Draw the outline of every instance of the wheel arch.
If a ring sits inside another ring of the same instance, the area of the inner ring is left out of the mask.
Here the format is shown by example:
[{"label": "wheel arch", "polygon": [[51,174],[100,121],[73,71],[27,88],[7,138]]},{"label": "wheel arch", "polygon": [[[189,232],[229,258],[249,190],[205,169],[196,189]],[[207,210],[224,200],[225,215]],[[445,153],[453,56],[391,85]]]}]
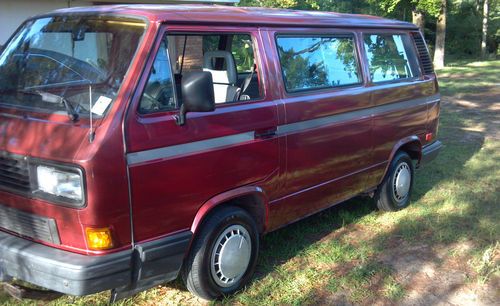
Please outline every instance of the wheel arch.
[{"label": "wheel arch", "polygon": [[260,187],[254,186],[245,186],[219,194],[204,203],[198,211],[191,226],[191,231],[194,237],[205,219],[215,211],[219,207],[227,205],[231,205],[242,208],[253,217],[258,227],[259,233],[264,233],[267,227],[268,209],[268,199],[264,192]]},{"label": "wheel arch", "polygon": [[389,157],[388,162],[385,168],[384,173],[379,183],[380,184],[386,176],[389,169],[391,163],[397,152],[401,151],[405,152],[409,155],[412,160],[416,160],[418,165],[420,161],[422,156],[422,144],[418,136],[413,135],[402,139],[395,144],[393,148]]}]

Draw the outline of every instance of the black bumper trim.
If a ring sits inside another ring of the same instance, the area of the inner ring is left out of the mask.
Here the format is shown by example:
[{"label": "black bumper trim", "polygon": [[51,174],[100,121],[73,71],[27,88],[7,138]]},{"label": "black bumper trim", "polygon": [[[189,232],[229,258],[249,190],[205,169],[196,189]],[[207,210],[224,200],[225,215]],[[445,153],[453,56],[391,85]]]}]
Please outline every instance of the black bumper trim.
[{"label": "black bumper trim", "polygon": [[135,271],[132,283],[127,286],[118,288],[112,291],[111,301],[116,301],[123,298],[129,297],[137,293],[163,283],[176,279],[182,266],[186,254],[193,235],[191,231],[185,231],[174,235],[137,245],[135,249]]},{"label": "black bumper trim", "polygon": [[192,234],[189,230],[185,232],[137,245],[136,248],[138,250],[140,261],[140,267],[137,279],[138,281],[150,278],[159,275],[164,275],[170,278],[175,279],[182,265],[186,251],[191,240]]},{"label": "black bumper trim", "polygon": [[432,143],[423,147],[422,152],[422,156],[420,161],[419,166],[422,166],[427,164],[436,158],[443,146],[441,142],[437,140]]},{"label": "black bumper trim", "polygon": [[191,232],[185,232],[142,244],[137,245],[141,250],[141,256],[133,256],[134,252],[132,249],[101,256],[88,256],[74,253],[39,244],[4,232],[0,232],[0,274],[6,279],[11,277],[31,283],[48,289],[66,294],[78,296],[91,294],[111,289],[130,286],[133,282],[134,268],[143,267],[137,271],[141,279],[157,274],[165,275],[164,281],[168,281],[176,278],[182,264],[184,256],[192,236]]}]

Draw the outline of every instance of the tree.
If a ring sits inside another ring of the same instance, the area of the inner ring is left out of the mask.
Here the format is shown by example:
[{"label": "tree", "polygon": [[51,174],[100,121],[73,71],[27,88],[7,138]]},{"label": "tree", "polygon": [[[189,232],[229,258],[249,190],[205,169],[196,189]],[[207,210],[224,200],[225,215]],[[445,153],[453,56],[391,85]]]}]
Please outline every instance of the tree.
[{"label": "tree", "polygon": [[328,0],[241,0],[239,4],[241,6],[256,6],[278,8],[300,9],[305,10],[333,11],[343,13],[364,13],[375,14],[379,11],[374,11],[370,8],[375,7],[369,3],[371,1],[361,0],[334,0],[336,1]]},{"label": "tree", "polygon": [[487,43],[488,25],[489,5],[489,0],[484,0],[483,7],[483,11],[482,30],[481,51],[481,56],[484,60],[487,56]]},{"label": "tree", "polygon": [[[368,0],[371,4],[379,7],[385,15],[390,15],[398,11],[404,11],[411,10],[412,14],[412,22],[417,26],[424,35],[425,20],[425,16],[436,17],[439,15],[441,0]],[[398,17],[401,18],[401,15]]]},{"label": "tree", "polygon": [[416,25],[417,25],[423,35],[424,35],[425,21],[424,13],[422,11],[415,8],[415,9],[412,10],[412,22]]},{"label": "tree", "polygon": [[298,4],[298,0],[242,0],[239,5],[246,6],[257,6],[264,7],[283,8],[292,8],[297,6]]},{"label": "tree", "polygon": [[439,69],[444,67],[445,45],[446,29],[446,24],[447,4],[447,0],[441,0],[441,9],[437,20],[436,29],[436,39],[435,44],[434,59],[433,63],[435,68]]}]

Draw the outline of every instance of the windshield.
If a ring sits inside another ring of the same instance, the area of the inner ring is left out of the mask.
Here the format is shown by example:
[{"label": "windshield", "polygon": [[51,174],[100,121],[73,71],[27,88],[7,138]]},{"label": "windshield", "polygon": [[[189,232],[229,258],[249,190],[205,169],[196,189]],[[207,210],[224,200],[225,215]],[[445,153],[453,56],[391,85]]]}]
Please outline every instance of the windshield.
[{"label": "windshield", "polygon": [[[0,104],[5,107],[27,108],[31,110],[47,112],[65,112],[70,106],[77,114],[88,115],[90,110],[97,116],[103,116],[116,97],[121,84],[131,62],[146,26],[144,23],[135,19],[97,16],[56,16],[31,20],[25,23],[4,49],[0,57]],[[47,96],[57,96],[61,99],[46,99]]]}]

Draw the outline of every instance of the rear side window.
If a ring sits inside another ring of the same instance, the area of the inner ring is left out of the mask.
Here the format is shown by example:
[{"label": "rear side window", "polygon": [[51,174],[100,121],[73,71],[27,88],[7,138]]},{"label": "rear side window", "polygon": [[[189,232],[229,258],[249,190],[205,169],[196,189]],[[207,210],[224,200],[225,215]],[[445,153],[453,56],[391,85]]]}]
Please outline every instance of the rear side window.
[{"label": "rear side window", "polygon": [[364,44],[366,55],[368,62],[371,80],[375,83],[410,78],[417,76],[414,60],[410,60],[412,53],[407,47],[408,36],[404,35],[380,34],[369,34],[364,36]]},{"label": "rear side window", "polygon": [[347,36],[343,37],[321,36],[297,37],[283,36],[277,37],[277,44],[286,90],[290,92],[315,89],[328,88],[340,86],[351,85],[360,83],[360,78],[353,37]]}]

